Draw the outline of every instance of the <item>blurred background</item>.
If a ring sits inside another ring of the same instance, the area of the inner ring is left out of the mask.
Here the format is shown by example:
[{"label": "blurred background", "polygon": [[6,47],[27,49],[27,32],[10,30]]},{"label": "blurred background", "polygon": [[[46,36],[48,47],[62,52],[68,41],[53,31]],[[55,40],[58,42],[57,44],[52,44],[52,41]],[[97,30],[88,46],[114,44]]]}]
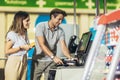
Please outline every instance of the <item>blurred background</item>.
[{"label": "blurred background", "polygon": [[[97,14],[102,14],[107,13],[120,8],[120,0],[107,0],[104,2],[105,0],[0,0],[0,68],[4,68],[5,64],[5,56],[4,52],[5,42],[5,35],[9,28],[12,22],[14,14],[18,11],[22,10],[23,11],[28,11],[26,12],[30,13],[31,24],[29,30],[28,29],[29,38],[31,43],[34,42],[34,29],[37,23],[40,21],[48,20],[49,18],[49,12],[54,8],[58,8],[62,9],[66,11],[68,15],[65,19],[66,23],[65,21],[66,24],[70,24],[74,26],[77,25],[79,28],[79,38],[81,37],[82,33],[89,31],[89,30],[92,26],[93,28],[94,18],[99,15]],[[99,1],[99,2],[97,5],[97,1]],[[99,9],[99,10],[97,9],[98,7]]]}]

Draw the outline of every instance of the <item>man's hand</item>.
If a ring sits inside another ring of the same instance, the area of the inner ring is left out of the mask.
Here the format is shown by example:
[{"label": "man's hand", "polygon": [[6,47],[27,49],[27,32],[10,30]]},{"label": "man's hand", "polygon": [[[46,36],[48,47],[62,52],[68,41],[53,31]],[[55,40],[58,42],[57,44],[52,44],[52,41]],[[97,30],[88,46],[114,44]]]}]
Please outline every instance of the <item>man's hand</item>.
[{"label": "man's hand", "polygon": [[71,57],[69,58],[67,59],[72,61],[73,60],[74,60],[78,61],[78,58],[75,58]]},{"label": "man's hand", "polygon": [[61,59],[56,56],[53,58],[53,61],[57,64],[64,64]]}]

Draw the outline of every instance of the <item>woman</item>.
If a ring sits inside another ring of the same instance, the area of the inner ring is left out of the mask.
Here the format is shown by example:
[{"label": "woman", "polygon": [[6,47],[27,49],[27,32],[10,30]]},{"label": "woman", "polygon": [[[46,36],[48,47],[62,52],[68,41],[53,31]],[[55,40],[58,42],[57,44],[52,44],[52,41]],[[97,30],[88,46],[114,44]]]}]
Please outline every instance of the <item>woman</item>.
[{"label": "woman", "polygon": [[8,57],[5,68],[5,80],[26,80],[27,64],[26,65],[27,61],[27,57],[26,55],[27,51],[32,47],[30,47],[28,38],[27,33],[27,29],[29,28],[30,22],[30,18],[28,13],[23,11],[18,11],[15,15],[13,21],[13,22],[8,31],[6,35],[6,40],[5,53]]}]

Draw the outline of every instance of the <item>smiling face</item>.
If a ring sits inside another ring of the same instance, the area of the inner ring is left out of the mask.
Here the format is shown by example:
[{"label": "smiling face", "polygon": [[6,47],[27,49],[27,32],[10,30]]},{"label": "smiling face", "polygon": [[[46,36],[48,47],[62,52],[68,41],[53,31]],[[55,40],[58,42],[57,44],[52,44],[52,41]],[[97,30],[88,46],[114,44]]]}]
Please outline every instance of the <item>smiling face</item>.
[{"label": "smiling face", "polygon": [[25,29],[28,29],[30,25],[30,17],[28,17],[23,20],[23,25]]},{"label": "smiling face", "polygon": [[58,14],[56,17],[52,15],[51,20],[52,21],[52,25],[55,27],[59,26],[62,22],[62,21],[64,18],[63,14]]},{"label": "smiling face", "polygon": [[30,23],[30,18],[28,13],[23,11],[19,11],[15,14],[11,27],[10,25],[9,31],[13,31],[17,33],[22,35],[23,34],[26,32],[29,27]]}]

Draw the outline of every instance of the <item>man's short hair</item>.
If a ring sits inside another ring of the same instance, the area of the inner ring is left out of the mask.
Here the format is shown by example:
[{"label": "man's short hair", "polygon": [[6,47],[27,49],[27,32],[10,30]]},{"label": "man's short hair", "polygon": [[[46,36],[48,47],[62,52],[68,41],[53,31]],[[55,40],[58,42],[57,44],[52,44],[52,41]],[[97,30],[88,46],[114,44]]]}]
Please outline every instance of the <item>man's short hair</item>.
[{"label": "man's short hair", "polygon": [[66,12],[63,10],[55,8],[56,9],[53,9],[50,13],[50,18],[52,14],[53,15],[56,17],[58,14],[63,14],[64,17],[67,16]]}]

